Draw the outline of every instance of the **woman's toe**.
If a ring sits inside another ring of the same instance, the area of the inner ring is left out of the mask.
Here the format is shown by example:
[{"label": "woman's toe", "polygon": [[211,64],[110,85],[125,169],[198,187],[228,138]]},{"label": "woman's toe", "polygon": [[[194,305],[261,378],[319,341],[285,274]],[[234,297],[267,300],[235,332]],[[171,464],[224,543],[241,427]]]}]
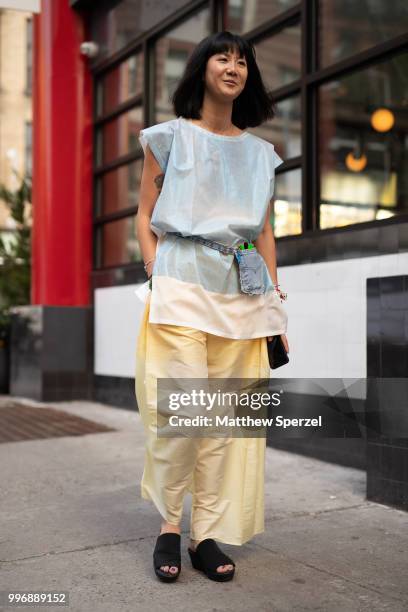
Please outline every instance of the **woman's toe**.
[{"label": "woman's toe", "polygon": [[160,566],[160,569],[165,572],[168,573],[175,574],[179,571],[177,566]]},{"label": "woman's toe", "polygon": [[233,566],[229,564],[228,565],[220,566],[217,569],[217,571],[222,572],[231,571],[233,568]]}]

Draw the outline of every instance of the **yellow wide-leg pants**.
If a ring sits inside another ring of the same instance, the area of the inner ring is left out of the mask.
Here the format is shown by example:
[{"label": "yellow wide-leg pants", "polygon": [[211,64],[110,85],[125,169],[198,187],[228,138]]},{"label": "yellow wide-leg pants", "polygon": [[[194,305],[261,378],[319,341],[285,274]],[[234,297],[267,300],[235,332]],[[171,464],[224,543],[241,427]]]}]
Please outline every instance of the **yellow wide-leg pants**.
[{"label": "yellow wide-leg pants", "polygon": [[145,432],[145,458],[141,489],[142,497],[153,502],[165,521],[178,525],[181,521],[184,497],[189,491],[192,495],[190,538],[200,541],[210,537],[226,544],[241,545],[256,534],[264,531],[264,492],[265,438],[229,437],[210,438],[196,437],[157,437],[157,378],[270,378],[266,338],[244,339],[231,339],[215,335],[196,329],[177,325],[149,323],[150,295],[147,300],[139,331],[136,358],[135,393]]}]

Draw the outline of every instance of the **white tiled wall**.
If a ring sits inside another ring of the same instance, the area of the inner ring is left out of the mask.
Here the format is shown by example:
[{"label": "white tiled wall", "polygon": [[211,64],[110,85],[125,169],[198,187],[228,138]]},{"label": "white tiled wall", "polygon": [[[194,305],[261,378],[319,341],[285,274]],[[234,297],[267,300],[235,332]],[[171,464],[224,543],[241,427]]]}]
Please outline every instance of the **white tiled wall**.
[{"label": "white tiled wall", "polygon": [[390,276],[406,274],[408,270],[408,253],[351,259],[339,261],[283,267],[278,270],[279,283],[288,293],[288,299],[285,303],[288,316],[289,363],[279,369],[279,376],[285,377],[342,378],[366,378],[366,279],[371,277]]}]

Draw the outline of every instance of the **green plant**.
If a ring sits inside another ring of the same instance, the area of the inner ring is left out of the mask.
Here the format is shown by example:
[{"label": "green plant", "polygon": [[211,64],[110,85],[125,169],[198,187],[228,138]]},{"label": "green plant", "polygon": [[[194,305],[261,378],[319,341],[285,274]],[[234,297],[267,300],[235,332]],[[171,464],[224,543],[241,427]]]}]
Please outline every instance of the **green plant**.
[{"label": "green plant", "polygon": [[20,182],[19,187],[13,191],[0,184],[0,199],[4,201],[10,211],[10,215],[16,221],[16,229],[12,231],[12,237],[10,238],[11,232],[0,231],[0,341],[8,336],[11,316],[10,309],[14,306],[30,304],[31,249],[31,211],[28,216],[26,203],[31,203],[31,177],[27,176],[20,177],[16,171],[14,171]]}]

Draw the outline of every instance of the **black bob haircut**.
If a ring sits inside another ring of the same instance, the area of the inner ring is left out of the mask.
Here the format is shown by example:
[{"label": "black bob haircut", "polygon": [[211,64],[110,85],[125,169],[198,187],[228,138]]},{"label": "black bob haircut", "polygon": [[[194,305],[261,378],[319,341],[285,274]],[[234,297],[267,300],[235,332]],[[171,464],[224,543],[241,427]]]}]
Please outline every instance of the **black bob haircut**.
[{"label": "black bob haircut", "polygon": [[189,58],[183,74],[171,98],[174,114],[185,118],[200,119],[205,87],[204,78],[208,59],[216,54],[228,51],[235,51],[239,57],[245,57],[247,65],[248,74],[245,86],[240,95],[233,101],[232,116],[232,123],[241,129],[258,126],[268,119],[272,119],[276,113],[274,102],[270,92],[266,91],[256,60],[256,54],[253,45],[242,37],[226,30],[206,37],[195,47]]}]

